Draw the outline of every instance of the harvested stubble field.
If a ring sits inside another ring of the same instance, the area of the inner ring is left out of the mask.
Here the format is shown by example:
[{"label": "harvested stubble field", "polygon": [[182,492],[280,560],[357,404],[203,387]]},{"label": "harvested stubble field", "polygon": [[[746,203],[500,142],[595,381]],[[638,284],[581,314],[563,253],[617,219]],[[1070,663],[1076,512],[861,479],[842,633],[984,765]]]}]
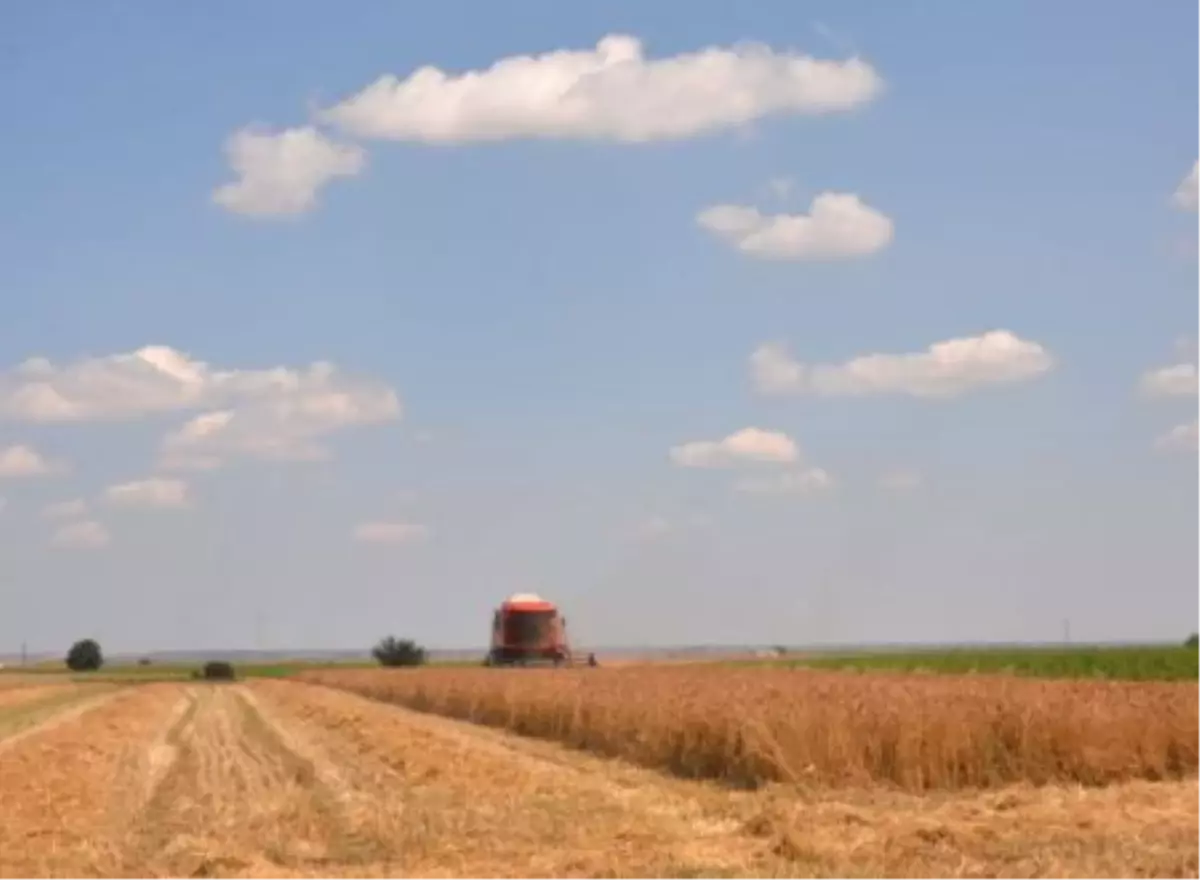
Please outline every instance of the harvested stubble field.
[{"label": "harvested stubble field", "polygon": [[[546,741],[409,709],[328,687],[278,679],[230,683],[160,682],[120,687],[82,686],[10,700],[8,710],[38,714],[16,734],[0,733],[0,876],[252,876],[295,877],[368,876],[773,876],[1197,876],[1197,780],[1133,781],[1101,786],[1014,784],[991,790],[945,789],[909,793],[894,785],[763,785],[753,791],[686,779]],[[625,687],[652,735],[671,718],[671,701],[657,710],[629,681],[592,676],[586,680],[592,698]],[[428,686],[446,691],[452,675],[474,677],[470,669],[358,676],[355,687],[428,677]],[[488,676],[513,697],[542,675]],[[762,717],[762,689],[742,694],[744,714]],[[1149,700],[1147,710],[1163,709],[1162,697]]]},{"label": "harvested stubble field", "polygon": [[1198,692],[1196,684],[1032,680],[998,676],[851,675],[807,670],[650,666],[609,670],[379,670],[310,672],[302,678],[412,708],[547,739],[692,778],[718,779],[744,787],[770,782],[828,786],[884,785],[906,791],[994,787],[1010,783],[1099,785],[1133,779],[1179,779],[1196,774],[1198,759]]}]

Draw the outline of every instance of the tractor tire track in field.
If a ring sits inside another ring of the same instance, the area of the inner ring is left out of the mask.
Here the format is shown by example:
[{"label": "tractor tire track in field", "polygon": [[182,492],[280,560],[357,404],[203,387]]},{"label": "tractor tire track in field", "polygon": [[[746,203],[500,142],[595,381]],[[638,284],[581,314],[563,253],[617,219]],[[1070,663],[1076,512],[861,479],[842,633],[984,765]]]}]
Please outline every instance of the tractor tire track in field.
[{"label": "tractor tire track in field", "polygon": [[3,695],[8,698],[0,705],[0,754],[28,738],[70,721],[108,702],[117,695],[117,689],[100,686],[55,685],[29,689],[32,693],[20,700],[13,698],[22,691],[9,691]]},{"label": "tractor tire track in field", "polygon": [[180,693],[172,686],[149,686],[141,688],[108,691],[95,696],[85,691],[82,701],[56,714],[34,728],[28,728],[0,745],[0,876],[93,876],[110,874],[121,849],[119,822],[124,804],[140,780],[127,772],[130,760],[160,728]]},{"label": "tractor tire track in field", "polygon": [[250,876],[336,874],[340,870],[372,863],[378,867],[388,859],[386,844],[355,823],[352,803],[367,802],[380,810],[379,793],[351,791],[335,769],[313,765],[314,748],[265,716],[253,696],[240,686],[206,684],[189,689],[185,708],[176,714],[169,732],[149,749],[150,777],[143,775],[146,797],[130,827],[124,864],[129,875],[187,876],[245,874]]}]

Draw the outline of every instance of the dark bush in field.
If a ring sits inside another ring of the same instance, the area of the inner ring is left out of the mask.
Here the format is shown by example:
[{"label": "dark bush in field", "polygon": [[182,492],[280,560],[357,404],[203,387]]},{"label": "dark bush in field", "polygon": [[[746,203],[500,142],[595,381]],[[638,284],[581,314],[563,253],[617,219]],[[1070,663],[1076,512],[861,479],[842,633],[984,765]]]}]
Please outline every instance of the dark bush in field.
[{"label": "dark bush in field", "polygon": [[231,664],[225,661],[209,661],[203,666],[199,677],[208,680],[233,680],[235,677],[235,672]]},{"label": "dark bush in field", "polygon": [[391,667],[408,667],[424,665],[426,661],[426,651],[412,640],[399,640],[392,636],[388,636],[380,641],[372,651],[372,655],[382,666]]},{"label": "dark bush in field", "polygon": [[1190,648],[1200,648],[1200,634],[1192,633],[1185,641],[1185,647]]},{"label": "dark bush in field", "polygon": [[72,645],[65,659],[66,666],[71,670],[77,672],[94,671],[100,669],[103,664],[103,655],[99,644],[91,638],[78,641]]}]

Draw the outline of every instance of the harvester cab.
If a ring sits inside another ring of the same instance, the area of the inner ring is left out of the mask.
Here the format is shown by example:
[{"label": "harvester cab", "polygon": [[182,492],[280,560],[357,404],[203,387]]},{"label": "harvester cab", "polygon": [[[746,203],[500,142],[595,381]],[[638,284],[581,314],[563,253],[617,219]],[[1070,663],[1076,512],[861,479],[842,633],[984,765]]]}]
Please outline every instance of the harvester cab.
[{"label": "harvester cab", "polygon": [[510,596],[494,611],[490,649],[484,665],[497,666],[548,664],[558,666],[570,663],[572,658],[566,635],[566,620],[554,604],[534,594],[526,593]]}]

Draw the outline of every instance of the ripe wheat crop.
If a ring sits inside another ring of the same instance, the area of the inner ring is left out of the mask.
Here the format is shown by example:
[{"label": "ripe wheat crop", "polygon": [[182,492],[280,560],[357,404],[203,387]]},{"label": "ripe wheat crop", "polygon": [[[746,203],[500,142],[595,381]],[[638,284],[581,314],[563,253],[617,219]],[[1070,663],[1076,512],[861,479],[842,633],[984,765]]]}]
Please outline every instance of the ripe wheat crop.
[{"label": "ripe wheat crop", "polygon": [[1122,780],[1179,778],[1196,773],[1198,759],[1198,689],[1193,683],[1032,680],[998,676],[933,676],[715,667],[633,667],[591,670],[507,670],[457,669],[309,671],[297,677],[414,709],[496,727],[695,778],[711,778],[749,787],[769,780],[826,786],[884,784],[911,791],[996,786],[1014,782],[1105,784]]}]

